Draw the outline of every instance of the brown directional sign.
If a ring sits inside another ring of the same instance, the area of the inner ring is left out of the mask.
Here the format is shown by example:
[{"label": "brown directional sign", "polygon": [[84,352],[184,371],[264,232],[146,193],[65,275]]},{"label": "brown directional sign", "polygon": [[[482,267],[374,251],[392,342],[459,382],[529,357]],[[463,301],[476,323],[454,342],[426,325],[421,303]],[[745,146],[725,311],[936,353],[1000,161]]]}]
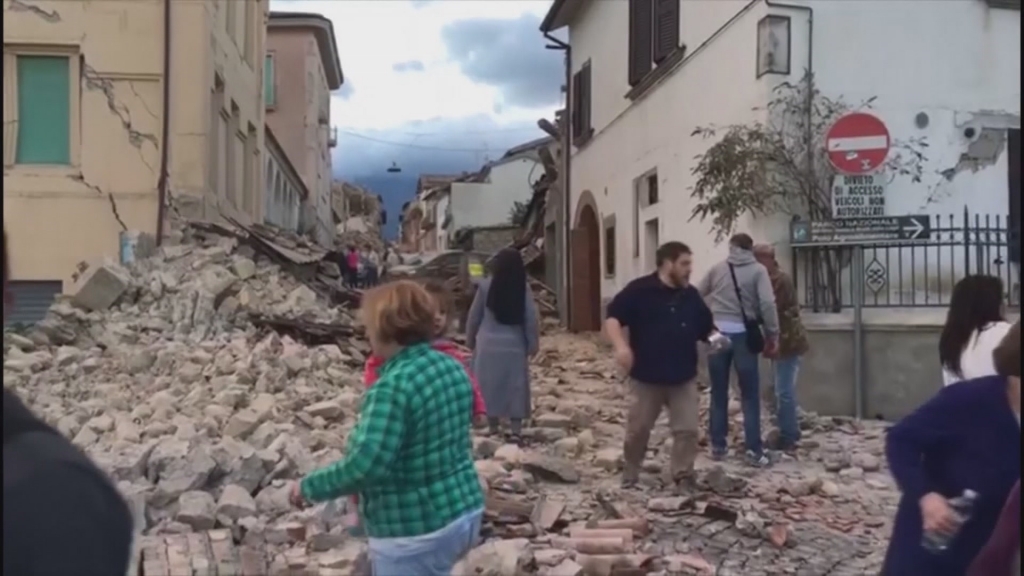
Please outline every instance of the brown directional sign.
[{"label": "brown directional sign", "polygon": [[824,221],[793,221],[790,226],[790,239],[792,244],[872,243],[883,242],[917,241],[931,239],[931,218],[926,215],[907,215],[901,216],[866,218],[853,218]]}]

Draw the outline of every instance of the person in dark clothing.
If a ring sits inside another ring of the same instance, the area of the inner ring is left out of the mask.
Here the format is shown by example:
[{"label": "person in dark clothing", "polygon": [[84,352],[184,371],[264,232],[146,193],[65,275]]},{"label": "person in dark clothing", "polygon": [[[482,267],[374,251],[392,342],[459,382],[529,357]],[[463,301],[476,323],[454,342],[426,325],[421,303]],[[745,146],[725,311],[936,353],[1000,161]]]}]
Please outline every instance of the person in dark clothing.
[{"label": "person in dark clothing", "polygon": [[700,394],[697,382],[699,340],[722,346],[724,339],[715,327],[712,314],[697,290],[689,281],[692,264],[692,251],[682,242],[669,242],[656,249],[657,270],[630,282],[613,299],[608,307],[605,330],[614,352],[614,358],[628,378],[631,395],[631,405],[627,414],[622,485],[625,489],[635,487],[638,483],[651,432],[663,408],[667,408],[672,438],[670,461],[671,480],[679,490],[688,491],[695,487],[695,463],[698,451]]},{"label": "person in dark clothing", "polygon": [[[959,382],[945,387],[934,397],[889,429],[886,440],[886,454],[892,474],[902,492],[882,573],[886,576],[963,576],[971,562],[990,538],[1009,494],[1020,476],[1020,377],[1008,376],[1007,365],[1020,366],[1020,325],[1017,321],[993,354],[998,374]],[[948,501],[969,489],[978,494],[970,518],[963,524]],[[935,553],[920,545],[924,532],[955,533],[946,550]]]},{"label": "person in dark clothing", "polygon": [[[128,571],[133,533],[132,519],[128,507],[109,480],[85,455],[54,429],[32,414],[13,392],[3,389],[3,574],[22,576],[122,576]],[[3,271],[5,311],[13,304],[7,289],[8,267],[5,235]]]},{"label": "person in dark clothing", "polygon": [[522,257],[518,250],[507,248],[496,254],[493,260],[492,275],[479,284],[468,313],[466,324],[466,342],[473,351],[472,372],[477,378],[486,405],[490,434],[497,435],[501,432],[500,421],[507,418],[509,422],[509,433],[506,439],[512,443],[522,443],[522,421],[529,417],[532,406],[529,361],[539,351],[539,317]]},{"label": "person in dark clothing", "polygon": [[[989,540],[971,564],[966,576],[1019,576],[1021,572],[1021,521],[1020,482],[1019,477],[1004,506]],[[1006,377],[1011,381],[1016,380],[1018,409],[1017,414],[1019,425],[1019,380],[1021,376],[1020,339],[1019,333],[1020,325],[1018,321],[992,354],[997,373]]]}]

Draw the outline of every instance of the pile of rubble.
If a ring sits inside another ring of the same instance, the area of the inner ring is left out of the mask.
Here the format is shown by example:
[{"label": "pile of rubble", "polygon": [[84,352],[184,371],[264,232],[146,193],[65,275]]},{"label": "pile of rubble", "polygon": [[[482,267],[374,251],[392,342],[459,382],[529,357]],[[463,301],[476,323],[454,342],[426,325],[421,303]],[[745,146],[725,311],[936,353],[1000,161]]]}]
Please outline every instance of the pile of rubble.
[{"label": "pile of rubble", "polygon": [[[343,507],[332,504],[299,511],[288,505],[289,481],[341,457],[345,437],[354,424],[363,387],[359,370],[368,351],[348,308],[335,305],[235,239],[210,236],[202,243],[163,247],[156,256],[125,269],[107,264],[86,272],[72,301],[55,304],[44,321],[25,334],[5,334],[4,379],[31,407],[89,453],[115,479],[137,516],[140,574],[348,574],[356,568],[366,544],[347,535],[342,525]],[[618,486],[627,394],[606,350],[593,341],[551,329],[533,366],[535,413],[522,448],[477,434],[474,447],[482,484],[487,486],[486,542],[467,557],[456,575],[497,576],[537,573],[555,576],[630,574],[864,574],[876,569],[895,493],[880,463],[881,429],[875,425],[804,415],[805,440],[798,458],[754,474],[737,464],[701,462],[700,491],[679,496],[658,480],[672,442],[664,423],[653,434],[643,489],[623,492]]]},{"label": "pile of rubble", "polygon": [[[33,409],[87,452],[115,478],[135,509],[139,526],[146,534],[175,534],[225,527],[236,539],[287,546],[293,539],[295,521],[307,527],[309,516],[293,514],[287,502],[285,482],[339,457],[344,436],[353,423],[361,390],[360,371],[368,350],[348,309],[330,305],[312,289],[232,238],[213,236],[201,244],[162,247],[157,255],[126,268],[105,262],[84,271],[77,294],[52,306],[45,319],[25,333],[4,333],[4,384],[25,399]],[[347,329],[348,336],[316,334],[315,328]],[[307,342],[315,339],[334,341],[310,346]]]},{"label": "pile of rubble", "polygon": [[[785,457],[771,469],[755,470],[733,461],[715,463],[700,457],[698,489],[680,494],[665,478],[672,441],[664,416],[652,435],[641,488],[627,491],[619,488],[627,389],[602,346],[562,333],[545,336],[542,352],[533,368],[535,404],[532,427],[527,430],[528,445],[521,448],[483,437],[476,438],[477,468],[489,488],[487,517],[496,537],[471,553],[457,574],[509,575],[535,571],[550,575],[674,574],[731,575],[801,573],[858,575],[878,572],[897,495],[880,458],[883,449],[881,424],[801,414],[804,437],[796,457]],[[737,401],[731,404],[731,447],[742,447],[742,418]],[[702,429],[706,427],[707,393],[703,394]]]}]

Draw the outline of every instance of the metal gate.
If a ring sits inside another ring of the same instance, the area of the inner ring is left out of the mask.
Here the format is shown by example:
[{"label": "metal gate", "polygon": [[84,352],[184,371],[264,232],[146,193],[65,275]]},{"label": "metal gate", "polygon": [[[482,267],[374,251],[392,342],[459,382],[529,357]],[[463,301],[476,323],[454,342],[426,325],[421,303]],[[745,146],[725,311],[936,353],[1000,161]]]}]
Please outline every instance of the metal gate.
[{"label": "metal gate", "polygon": [[5,313],[4,326],[21,324],[26,325],[31,325],[43,319],[50,306],[54,303],[55,299],[62,291],[62,281],[10,281],[7,286],[13,298],[13,303]]}]

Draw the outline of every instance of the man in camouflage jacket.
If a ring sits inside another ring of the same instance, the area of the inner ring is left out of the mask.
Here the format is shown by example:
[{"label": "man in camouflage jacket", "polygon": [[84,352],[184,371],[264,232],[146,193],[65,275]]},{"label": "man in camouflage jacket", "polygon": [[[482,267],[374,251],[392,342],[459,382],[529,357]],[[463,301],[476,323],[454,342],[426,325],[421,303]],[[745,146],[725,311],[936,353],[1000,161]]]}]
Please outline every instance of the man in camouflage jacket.
[{"label": "man in camouflage jacket", "polygon": [[800,438],[800,433],[796,395],[796,383],[801,357],[809,348],[807,333],[802,323],[794,286],[791,278],[781,270],[775,258],[774,246],[762,244],[754,247],[755,258],[768,269],[774,293],[779,320],[780,333],[777,351],[773,358],[776,413],[779,435],[777,448],[783,450],[792,450]]}]

